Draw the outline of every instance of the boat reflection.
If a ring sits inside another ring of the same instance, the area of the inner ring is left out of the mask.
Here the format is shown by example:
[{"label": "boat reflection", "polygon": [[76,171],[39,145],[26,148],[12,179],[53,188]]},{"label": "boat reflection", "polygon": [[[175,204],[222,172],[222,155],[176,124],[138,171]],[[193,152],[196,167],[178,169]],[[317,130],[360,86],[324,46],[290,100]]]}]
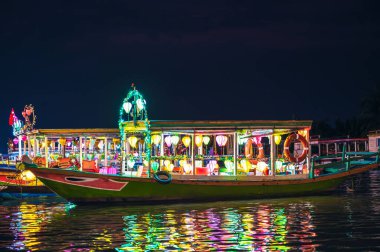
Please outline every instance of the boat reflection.
[{"label": "boat reflection", "polygon": [[284,251],[298,249],[313,251],[317,248],[313,243],[313,237],[316,237],[315,226],[313,222],[313,205],[304,201],[287,203],[275,204],[256,201],[248,202],[221,202],[215,203],[162,206],[135,206],[131,207],[119,206],[98,208],[93,206],[75,207],[69,203],[44,204],[35,204],[23,202],[19,205],[10,207],[0,206],[0,214],[6,217],[1,219],[0,228],[4,229],[6,221],[13,237],[0,242],[0,246],[12,250],[78,251],[98,251],[114,249],[118,251],[180,250],[191,251],[225,250]]}]

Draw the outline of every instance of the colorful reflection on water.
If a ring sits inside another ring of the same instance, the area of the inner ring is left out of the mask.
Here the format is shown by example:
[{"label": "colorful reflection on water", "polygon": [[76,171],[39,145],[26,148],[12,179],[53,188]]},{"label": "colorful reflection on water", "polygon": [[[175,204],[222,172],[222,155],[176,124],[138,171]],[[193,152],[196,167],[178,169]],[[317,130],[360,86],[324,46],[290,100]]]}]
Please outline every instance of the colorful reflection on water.
[{"label": "colorful reflection on water", "polygon": [[354,247],[358,250],[379,250],[377,242],[380,237],[380,229],[376,223],[380,223],[380,179],[373,175],[365,184],[366,191],[353,194],[341,194],[330,196],[283,199],[172,205],[128,206],[84,206],[76,207],[58,198],[52,200],[4,202],[0,205],[0,250],[59,251],[99,251],[106,250],[129,251],[178,251],[242,250],[247,251],[287,251],[300,250],[304,251],[331,250]]}]

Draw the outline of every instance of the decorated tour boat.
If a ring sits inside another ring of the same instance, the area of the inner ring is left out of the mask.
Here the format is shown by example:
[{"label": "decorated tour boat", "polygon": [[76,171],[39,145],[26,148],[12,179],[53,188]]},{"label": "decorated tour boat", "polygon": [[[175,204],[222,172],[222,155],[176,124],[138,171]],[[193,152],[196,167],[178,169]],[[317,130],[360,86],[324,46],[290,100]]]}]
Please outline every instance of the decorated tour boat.
[{"label": "decorated tour boat", "polygon": [[[80,130],[36,130],[28,132],[28,139],[33,139],[34,149],[28,153],[33,153],[34,163],[25,164],[46,186],[59,195],[74,203],[87,202],[125,201],[130,202],[194,201],[227,200],[306,195],[328,192],[338,187],[347,177],[378,167],[379,152],[348,152],[344,149],[341,153],[337,154],[340,158],[339,162],[317,165],[323,157],[311,159],[309,131],[313,122],[307,121],[168,121],[149,120],[146,101],[140,92],[133,87],[121,105],[119,116],[119,132],[111,129],[105,130],[94,129]],[[54,149],[59,148],[61,156],[54,160]],[[88,170],[92,163],[93,170]]]}]

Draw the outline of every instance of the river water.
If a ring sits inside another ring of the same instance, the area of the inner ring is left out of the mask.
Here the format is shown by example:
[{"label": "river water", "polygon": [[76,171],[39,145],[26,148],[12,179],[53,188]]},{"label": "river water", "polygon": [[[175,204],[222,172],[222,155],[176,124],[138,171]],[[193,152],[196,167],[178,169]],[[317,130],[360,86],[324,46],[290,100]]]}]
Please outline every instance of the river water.
[{"label": "river water", "polygon": [[137,206],[117,205],[112,206],[96,205],[76,206],[65,201],[58,197],[4,201],[0,203],[0,251],[155,251],[159,250],[170,251],[208,251],[212,250],[241,251],[339,251],[343,250],[360,251],[380,251],[380,170],[374,170],[348,181],[332,195],[295,198],[186,204]]}]

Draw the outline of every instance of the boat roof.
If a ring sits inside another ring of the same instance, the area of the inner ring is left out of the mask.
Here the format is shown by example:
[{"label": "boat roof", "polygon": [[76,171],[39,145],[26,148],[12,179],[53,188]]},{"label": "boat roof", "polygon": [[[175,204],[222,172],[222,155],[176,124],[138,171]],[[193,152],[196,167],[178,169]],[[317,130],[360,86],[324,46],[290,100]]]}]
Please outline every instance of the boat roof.
[{"label": "boat roof", "polygon": [[[214,120],[210,121],[204,120],[153,120],[149,122],[151,131],[171,131],[169,130],[177,131],[179,130],[188,131],[217,130],[226,130],[249,129],[300,129],[311,128],[312,122],[311,120],[306,120],[302,121],[298,120],[247,120],[243,121],[229,120]],[[59,136],[63,135],[70,136],[84,135],[85,136],[111,136],[118,137],[120,132],[118,128],[79,128],[75,129],[36,129],[28,134]]]}]

